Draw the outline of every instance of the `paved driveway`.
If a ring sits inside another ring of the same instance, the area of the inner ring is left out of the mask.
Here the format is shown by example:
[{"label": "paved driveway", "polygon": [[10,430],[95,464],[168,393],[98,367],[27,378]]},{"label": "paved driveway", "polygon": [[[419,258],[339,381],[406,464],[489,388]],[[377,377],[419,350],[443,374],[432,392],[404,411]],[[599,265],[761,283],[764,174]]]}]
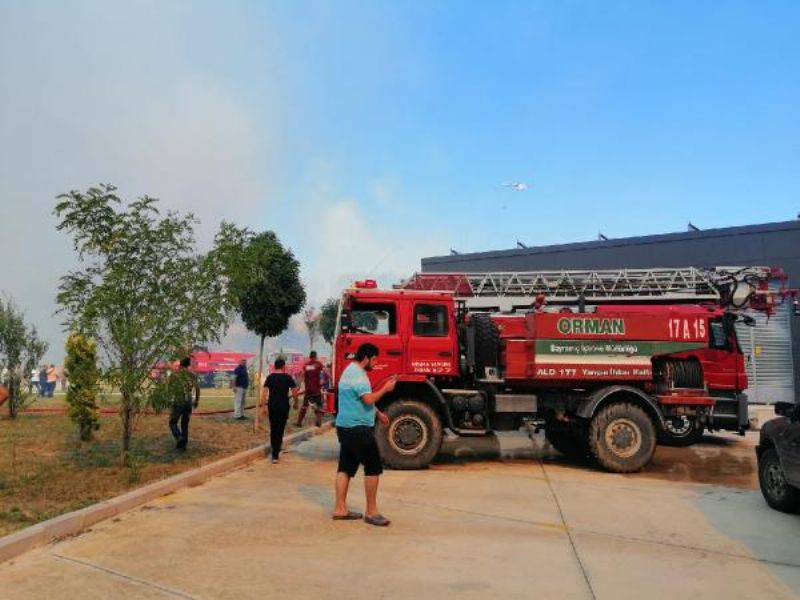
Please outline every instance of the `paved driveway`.
[{"label": "paved driveway", "polygon": [[[395,520],[389,529],[378,529],[359,522],[332,522],[329,518],[336,451],[335,436],[329,434],[303,444],[276,466],[263,461],[193,489],[179,492],[100,525],[84,535],[33,552],[0,567],[0,598],[344,598],[692,598],[800,598],[800,518],[769,510],[754,487],[753,438],[716,437],[692,449],[660,449],[648,473],[627,476],[613,475],[564,462],[539,439],[533,446],[522,434],[449,445],[441,461],[428,471],[385,473],[380,494],[383,513]],[[352,495],[353,508],[364,507],[360,476]]]}]

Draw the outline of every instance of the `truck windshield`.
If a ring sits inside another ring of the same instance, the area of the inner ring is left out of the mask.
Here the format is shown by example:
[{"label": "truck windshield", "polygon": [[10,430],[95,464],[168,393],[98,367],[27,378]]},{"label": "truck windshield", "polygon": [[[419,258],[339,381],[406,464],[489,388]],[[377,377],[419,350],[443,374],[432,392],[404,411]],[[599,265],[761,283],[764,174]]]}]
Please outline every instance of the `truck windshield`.
[{"label": "truck windshield", "polygon": [[390,335],[396,333],[396,313],[394,304],[382,303],[357,303],[352,306],[350,318],[350,330],[359,333],[375,335]]},{"label": "truck windshield", "polygon": [[730,351],[741,352],[735,330],[734,326],[737,316],[732,314],[727,314],[720,318],[714,319],[709,321],[709,347],[715,349]]},{"label": "truck windshield", "polygon": [[728,349],[729,346],[728,341],[728,333],[721,318],[719,319],[710,321],[710,327],[709,344],[711,348],[718,349]]}]

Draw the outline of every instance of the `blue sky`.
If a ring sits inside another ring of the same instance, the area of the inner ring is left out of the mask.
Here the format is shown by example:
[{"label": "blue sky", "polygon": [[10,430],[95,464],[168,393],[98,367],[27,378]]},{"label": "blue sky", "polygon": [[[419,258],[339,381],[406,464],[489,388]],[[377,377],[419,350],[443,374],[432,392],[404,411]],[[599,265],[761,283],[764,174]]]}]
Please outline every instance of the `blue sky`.
[{"label": "blue sky", "polygon": [[[370,181],[386,179],[404,208],[398,222],[405,228],[443,230],[440,247],[473,250],[510,246],[518,238],[530,244],[593,239],[599,230],[617,236],[685,229],[687,220],[708,227],[787,219],[797,215],[800,83],[800,5],[697,3],[490,3],[482,6],[463,2],[448,4],[352,5],[322,12],[325,23],[293,28],[287,51],[295,70],[290,82],[299,106],[286,123],[292,132],[309,131],[294,169],[302,182],[315,161],[335,160],[346,190],[368,200]],[[315,10],[268,11],[268,19],[288,24]],[[534,182],[532,191],[518,195],[497,185],[516,179]]]},{"label": "blue sky", "polygon": [[[115,182],[125,195],[152,194],[172,208],[194,210],[203,222],[199,237],[207,241],[222,218],[274,230],[299,254],[312,301],[319,302],[354,277],[369,273],[389,283],[418,267],[421,256],[512,247],[517,239],[532,245],[596,239],[599,230],[611,237],[684,230],[689,220],[703,228],[792,219],[800,212],[800,4],[793,2],[128,2],[0,2],[0,235],[25,258],[0,265],[3,290],[18,299],[59,348],[59,329],[52,317],[55,282],[73,260],[67,241],[52,231],[52,199],[57,193],[101,181]],[[520,194],[499,185],[516,179],[533,184]]]}]

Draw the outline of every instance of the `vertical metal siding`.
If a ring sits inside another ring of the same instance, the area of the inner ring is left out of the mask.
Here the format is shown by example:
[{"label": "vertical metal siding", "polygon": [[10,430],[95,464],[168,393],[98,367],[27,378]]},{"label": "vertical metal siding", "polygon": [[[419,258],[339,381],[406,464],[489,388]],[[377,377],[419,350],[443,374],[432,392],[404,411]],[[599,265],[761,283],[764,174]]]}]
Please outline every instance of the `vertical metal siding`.
[{"label": "vertical metal siding", "polygon": [[737,335],[745,357],[749,386],[747,392],[750,402],[771,404],[778,401],[794,401],[794,364],[792,350],[791,321],[792,315],[791,302],[784,302],[769,320],[765,315],[750,310],[746,313],[756,321],[755,326],[749,327],[741,323],[736,324]]}]

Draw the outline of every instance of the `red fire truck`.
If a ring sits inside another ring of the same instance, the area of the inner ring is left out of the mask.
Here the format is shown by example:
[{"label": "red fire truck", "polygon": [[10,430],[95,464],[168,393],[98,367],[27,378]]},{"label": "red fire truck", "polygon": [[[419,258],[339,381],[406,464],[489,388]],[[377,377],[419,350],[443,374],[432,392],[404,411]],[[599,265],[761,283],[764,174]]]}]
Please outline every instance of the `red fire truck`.
[{"label": "red fire truck", "polygon": [[397,389],[378,405],[390,418],[389,426],[379,426],[376,434],[386,464],[397,469],[425,468],[438,452],[445,432],[462,436],[479,436],[502,430],[544,429],[547,440],[558,450],[570,456],[591,457],[610,472],[633,472],[648,464],[658,440],[688,444],[706,429],[730,428],[743,433],[748,426],[745,365],[733,324],[748,319],[741,311],[744,307],[770,313],[789,294],[781,271],[762,267],[741,268],[539,272],[535,273],[418,274],[391,290],[379,290],[373,281],[359,282],[342,294],[333,365],[334,384],[360,344],[373,343],[381,352],[369,377],[376,388],[390,375],[398,375]]},{"label": "red fire truck", "polygon": [[[210,351],[202,349],[196,349],[190,355],[191,363],[189,370],[199,376],[201,380],[201,385],[214,386],[213,376],[217,373],[232,373],[241,359],[248,360],[253,359],[254,353],[231,351]],[[160,361],[152,368],[151,377],[155,379],[162,377],[172,368],[177,368],[177,362]]]}]

